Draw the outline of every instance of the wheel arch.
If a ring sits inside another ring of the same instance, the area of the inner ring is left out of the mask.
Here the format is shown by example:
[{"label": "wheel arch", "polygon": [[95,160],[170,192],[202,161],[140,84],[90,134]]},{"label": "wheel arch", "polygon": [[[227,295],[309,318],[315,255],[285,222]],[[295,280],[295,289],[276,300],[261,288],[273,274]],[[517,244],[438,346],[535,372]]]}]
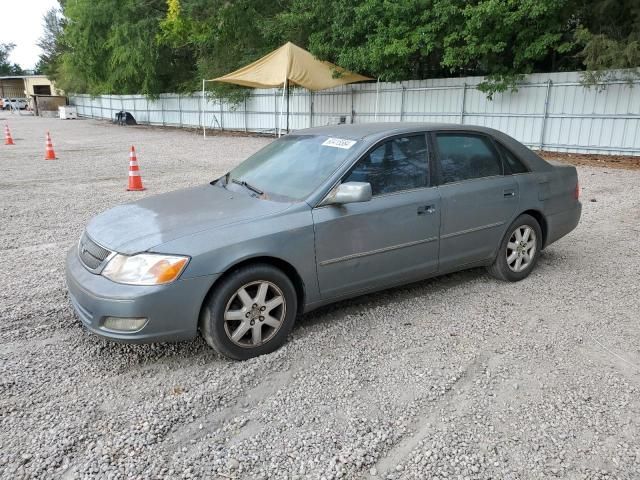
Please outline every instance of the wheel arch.
[{"label": "wheel arch", "polygon": [[546,247],[548,236],[548,226],[547,221],[544,215],[538,210],[532,209],[524,211],[519,215],[527,214],[536,219],[542,231],[542,250]]},{"label": "wheel arch", "polygon": [[259,264],[266,264],[277,268],[285,273],[292,283],[296,292],[298,307],[298,315],[304,311],[304,304],[306,296],[305,291],[305,286],[302,278],[295,267],[287,261],[277,257],[269,256],[258,256],[239,260],[229,266],[215,281],[209,289],[202,302],[200,319],[202,316],[202,311],[207,303],[213,292],[222,281],[230,274],[234,271],[245,266]]}]

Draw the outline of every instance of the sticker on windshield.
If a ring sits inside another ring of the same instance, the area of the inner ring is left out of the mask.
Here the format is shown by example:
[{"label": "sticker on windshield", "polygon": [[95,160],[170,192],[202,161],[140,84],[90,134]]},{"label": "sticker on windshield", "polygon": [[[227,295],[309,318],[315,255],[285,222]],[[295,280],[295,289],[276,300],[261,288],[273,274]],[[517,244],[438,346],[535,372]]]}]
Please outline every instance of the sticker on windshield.
[{"label": "sticker on windshield", "polygon": [[329,138],[323,142],[322,145],[337,148],[345,149],[349,149],[358,142],[351,140],[337,138]]}]

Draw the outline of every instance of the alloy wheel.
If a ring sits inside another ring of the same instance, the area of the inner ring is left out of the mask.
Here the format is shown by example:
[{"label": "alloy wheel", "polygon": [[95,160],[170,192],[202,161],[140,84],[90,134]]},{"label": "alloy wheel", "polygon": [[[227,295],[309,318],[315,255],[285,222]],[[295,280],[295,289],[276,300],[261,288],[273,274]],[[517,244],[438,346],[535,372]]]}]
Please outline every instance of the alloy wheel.
[{"label": "alloy wheel", "polygon": [[537,251],[537,240],[535,231],[530,225],[520,225],[513,232],[507,244],[506,253],[506,261],[509,269],[515,272],[521,272],[528,268],[531,264]]},{"label": "alloy wheel", "polygon": [[268,281],[256,281],[246,284],[239,288],[231,297],[227,303],[224,313],[224,328],[229,339],[237,345],[246,348],[256,347],[265,343],[275,336],[284,321],[286,313],[286,303],[284,295],[278,286]]}]

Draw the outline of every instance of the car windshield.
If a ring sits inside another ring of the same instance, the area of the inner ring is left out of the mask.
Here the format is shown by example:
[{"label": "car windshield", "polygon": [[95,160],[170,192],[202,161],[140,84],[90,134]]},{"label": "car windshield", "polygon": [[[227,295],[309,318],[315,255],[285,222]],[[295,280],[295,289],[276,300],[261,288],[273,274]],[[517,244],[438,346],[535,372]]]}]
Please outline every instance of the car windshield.
[{"label": "car windshield", "polygon": [[288,135],[273,142],[257,152],[231,171],[227,178],[227,185],[246,182],[247,188],[264,192],[265,197],[275,200],[298,201],[304,199],[334,172],[349,156],[357,142],[353,140],[323,136],[301,135]]}]

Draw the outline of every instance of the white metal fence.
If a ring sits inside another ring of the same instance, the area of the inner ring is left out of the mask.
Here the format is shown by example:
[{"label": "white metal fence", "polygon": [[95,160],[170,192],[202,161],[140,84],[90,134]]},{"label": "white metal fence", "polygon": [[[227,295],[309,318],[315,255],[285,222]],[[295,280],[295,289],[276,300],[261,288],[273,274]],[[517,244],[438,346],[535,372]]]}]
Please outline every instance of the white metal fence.
[{"label": "white metal fence", "polygon": [[[603,90],[593,88],[587,89],[580,84],[578,72],[529,75],[518,91],[496,94],[491,101],[475,87],[483,77],[473,77],[372,84],[355,84],[315,93],[300,89],[292,89],[289,102],[289,125],[292,130],[340,122],[353,123],[402,121],[439,122],[481,125],[501,130],[533,148],[568,152],[640,155],[640,83],[609,82]],[[71,96],[71,103],[76,105],[79,115],[94,118],[113,119],[121,109],[130,112],[138,123],[169,126],[261,132],[274,132],[278,128],[282,89],[254,90],[252,95],[238,105],[233,105],[197,94],[189,95],[163,94],[157,100],[138,95]]]}]

